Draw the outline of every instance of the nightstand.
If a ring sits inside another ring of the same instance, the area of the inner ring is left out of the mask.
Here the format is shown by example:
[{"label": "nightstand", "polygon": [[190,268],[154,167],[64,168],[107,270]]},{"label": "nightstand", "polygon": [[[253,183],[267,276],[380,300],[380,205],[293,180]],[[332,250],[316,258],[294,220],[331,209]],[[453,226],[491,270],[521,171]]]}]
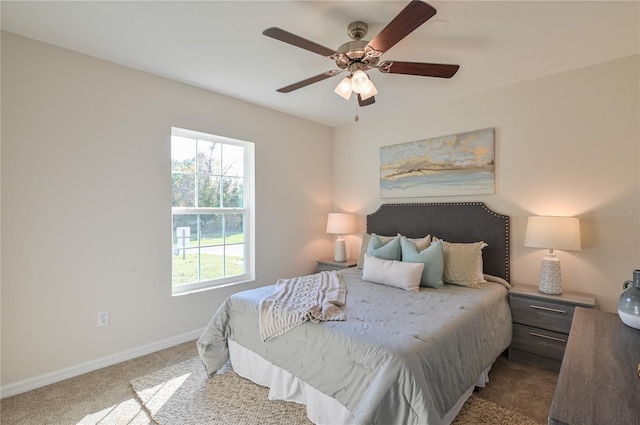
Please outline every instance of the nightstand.
[{"label": "nightstand", "polygon": [[518,361],[542,367],[553,371],[558,372],[562,361],[571,327],[575,307],[595,308],[596,304],[595,297],[590,294],[578,292],[565,291],[560,295],[549,295],[538,292],[537,286],[525,285],[514,285],[510,292],[510,301],[513,324],[513,333],[512,342],[509,348],[509,358]]},{"label": "nightstand", "polygon": [[316,272],[326,271],[337,270],[354,267],[357,265],[357,259],[348,259],[344,262],[337,262],[332,259],[324,259],[322,260],[317,260],[317,267]]}]

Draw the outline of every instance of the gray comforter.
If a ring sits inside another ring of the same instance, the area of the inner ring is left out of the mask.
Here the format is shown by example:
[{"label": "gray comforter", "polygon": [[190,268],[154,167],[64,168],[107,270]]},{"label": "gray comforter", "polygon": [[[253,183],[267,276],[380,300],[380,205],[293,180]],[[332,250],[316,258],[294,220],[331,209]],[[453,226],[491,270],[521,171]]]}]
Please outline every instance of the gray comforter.
[{"label": "gray comforter", "polygon": [[227,338],[234,341],[335,399],[351,411],[357,424],[440,424],[442,417],[460,397],[509,345],[511,340],[511,320],[506,288],[496,283],[485,283],[480,290],[449,285],[442,289],[421,288],[419,293],[362,281],[360,269],[350,269],[342,272],[347,288],[347,302],[343,308],[347,319],[340,322],[305,323],[268,342],[262,342],[258,329],[258,308],[260,300],[274,291],[274,285],[235,294],[228,298],[215,314],[197,344],[200,355],[209,375],[219,369],[228,359]]}]

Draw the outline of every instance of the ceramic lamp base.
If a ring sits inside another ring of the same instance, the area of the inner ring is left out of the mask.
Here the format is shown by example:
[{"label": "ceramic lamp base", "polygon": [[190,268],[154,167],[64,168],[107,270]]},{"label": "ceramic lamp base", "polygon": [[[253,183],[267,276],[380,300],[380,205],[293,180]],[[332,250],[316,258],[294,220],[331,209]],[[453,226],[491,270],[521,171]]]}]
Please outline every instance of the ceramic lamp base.
[{"label": "ceramic lamp base", "polygon": [[553,254],[549,254],[543,258],[541,266],[539,280],[538,291],[545,294],[556,295],[562,294],[560,261]]},{"label": "ceramic lamp base", "polygon": [[341,237],[336,240],[334,259],[337,262],[346,262],[346,245],[344,240]]}]

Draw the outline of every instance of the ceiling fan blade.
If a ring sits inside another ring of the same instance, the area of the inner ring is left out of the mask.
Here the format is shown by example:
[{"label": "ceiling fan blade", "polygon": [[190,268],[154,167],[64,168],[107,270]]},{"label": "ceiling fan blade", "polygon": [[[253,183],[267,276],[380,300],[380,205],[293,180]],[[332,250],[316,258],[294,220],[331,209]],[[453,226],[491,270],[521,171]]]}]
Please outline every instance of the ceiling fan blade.
[{"label": "ceiling fan blade", "polygon": [[357,97],[360,108],[361,107],[367,106],[372,104],[375,103],[375,99],[374,96],[367,98],[369,99],[363,100],[362,99],[360,94],[358,94],[358,97]]},{"label": "ceiling fan blade", "polygon": [[263,31],[263,35],[267,36],[292,45],[321,55],[326,57],[331,58],[339,54],[334,50],[323,46],[314,42],[301,37],[276,27],[272,27]]},{"label": "ceiling fan blade", "polygon": [[284,93],[288,93],[301,88],[305,87],[309,85],[326,79],[335,76],[342,71],[337,70],[333,70],[329,71],[323,73],[306,79],[284,87],[276,90],[279,92]]},{"label": "ceiling fan blade", "polygon": [[405,37],[429,19],[436,14],[436,10],[428,4],[418,0],[412,0],[385,28],[370,41],[365,50],[370,56],[379,56],[388,50]]},{"label": "ceiling fan blade", "polygon": [[411,75],[444,78],[450,78],[454,76],[459,69],[459,65],[443,64],[395,61],[386,61],[381,63],[380,63],[378,67],[381,72],[386,73]]}]

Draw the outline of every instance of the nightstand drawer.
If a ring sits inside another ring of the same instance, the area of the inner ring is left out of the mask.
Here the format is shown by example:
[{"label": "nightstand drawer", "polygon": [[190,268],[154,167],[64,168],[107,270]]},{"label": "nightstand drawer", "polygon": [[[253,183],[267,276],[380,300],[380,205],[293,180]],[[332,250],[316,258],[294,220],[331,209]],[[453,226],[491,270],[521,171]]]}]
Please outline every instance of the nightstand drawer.
[{"label": "nightstand drawer", "polygon": [[547,330],[518,324],[513,324],[513,335],[511,348],[535,354],[549,358],[558,360],[562,360],[567,343],[568,335]]},{"label": "nightstand drawer", "polygon": [[508,358],[559,372],[566,346],[576,306],[594,308],[596,304],[594,295],[578,292],[566,291],[559,295],[552,295],[540,293],[537,287],[532,285],[515,285],[510,292],[510,300],[513,323],[513,335]]},{"label": "nightstand drawer", "polygon": [[541,326],[543,323],[545,328],[552,331],[568,334],[570,330],[572,320],[575,309],[574,305],[550,302],[538,299],[530,299],[511,296],[511,304],[512,314],[514,323],[536,326]]}]

